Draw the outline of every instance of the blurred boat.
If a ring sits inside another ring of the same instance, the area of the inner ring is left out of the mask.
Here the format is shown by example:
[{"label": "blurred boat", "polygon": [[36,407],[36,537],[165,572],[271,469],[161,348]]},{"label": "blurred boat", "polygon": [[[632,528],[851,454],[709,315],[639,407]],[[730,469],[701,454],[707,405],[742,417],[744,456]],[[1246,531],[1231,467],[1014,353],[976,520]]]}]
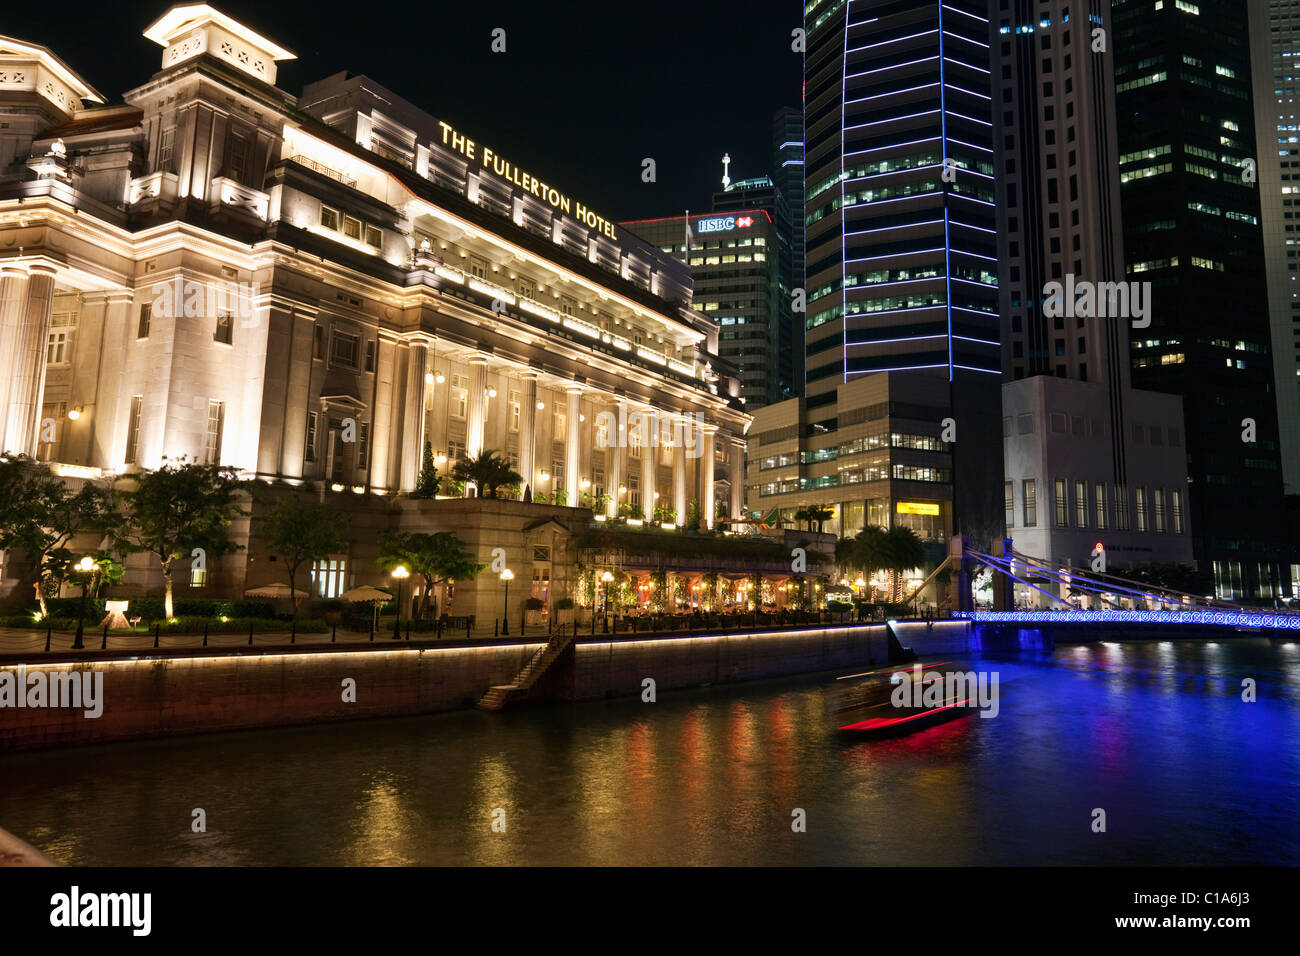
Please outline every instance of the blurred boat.
[{"label": "blurred boat", "polygon": [[[895,675],[903,674],[909,682],[917,670],[891,667],[837,678],[845,683],[835,696],[834,711],[837,728],[841,733],[858,737],[885,737],[905,734],[968,715],[974,711],[967,701],[940,694],[937,703],[896,705],[894,696],[900,685]],[[942,689],[944,674],[936,670],[949,662],[922,665],[919,669],[921,676],[904,696],[913,701],[922,700],[927,686],[937,681]]]}]

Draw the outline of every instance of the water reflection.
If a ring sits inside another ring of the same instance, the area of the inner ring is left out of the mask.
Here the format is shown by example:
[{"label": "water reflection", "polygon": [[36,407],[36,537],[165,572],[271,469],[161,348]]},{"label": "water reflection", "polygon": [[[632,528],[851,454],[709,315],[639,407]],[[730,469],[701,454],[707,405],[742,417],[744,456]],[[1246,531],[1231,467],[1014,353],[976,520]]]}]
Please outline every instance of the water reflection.
[{"label": "water reflection", "polygon": [[[1052,656],[953,662],[953,668],[999,671],[1001,695],[999,717],[968,716],[907,737],[869,742],[841,739],[827,713],[832,681],[815,678],[660,694],[655,704],[633,700],[487,714],[475,712],[120,745],[5,758],[0,822],[66,864],[394,865],[413,864],[819,864],[1300,863],[1294,820],[1300,805],[1300,657],[1295,644],[1248,638],[1215,642],[1139,641],[1062,647]],[[1109,830],[1097,835],[1090,827],[1093,808],[1106,809]],[[790,829],[794,809],[807,812],[807,833]],[[195,807],[207,814],[207,832],[190,830]],[[1256,681],[1256,703],[1240,698],[1244,678]],[[496,810],[504,811],[504,829],[492,829]]]}]

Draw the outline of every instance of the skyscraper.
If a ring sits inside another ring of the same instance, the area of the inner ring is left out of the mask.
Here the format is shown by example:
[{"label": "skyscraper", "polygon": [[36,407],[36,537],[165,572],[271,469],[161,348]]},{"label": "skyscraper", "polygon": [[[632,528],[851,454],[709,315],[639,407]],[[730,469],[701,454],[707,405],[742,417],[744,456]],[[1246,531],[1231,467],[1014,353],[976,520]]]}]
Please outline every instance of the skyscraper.
[{"label": "skyscraper", "polygon": [[[783,108],[776,113],[773,122],[773,182],[784,197],[791,219],[791,261],[786,291],[787,301],[791,296],[791,290],[798,288],[806,290],[805,271],[804,144],[803,109]],[[802,322],[794,329],[791,344],[794,394],[802,396],[804,385],[803,350],[803,329]]]},{"label": "skyscraper", "polygon": [[1300,247],[1293,207],[1300,205],[1300,124],[1296,120],[1297,58],[1300,54],[1300,3],[1290,0],[1254,0],[1250,4],[1251,74],[1254,101],[1258,189],[1268,292],[1274,374],[1277,390],[1280,456],[1286,493],[1300,495],[1300,337],[1300,291],[1297,287]]},{"label": "skyscraper", "polygon": [[1020,551],[1065,566],[1089,566],[1098,541],[1112,566],[1192,561],[1186,510],[1187,486],[1181,401],[1175,396],[1131,389],[1129,369],[1129,316],[1114,313],[1144,308],[1144,300],[1117,284],[1124,276],[1112,62],[1105,49],[1092,43],[1090,29],[1109,26],[1110,2],[1095,3],[1091,20],[1070,19],[1071,0],[1013,0],[997,18],[995,74],[1000,108],[996,112],[999,179],[998,233],[1004,349],[1004,503],[1009,533]]},{"label": "skyscraper", "polygon": [[1216,593],[1222,598],[1266,598],[1282,589],[1289,566],[1282,534],[1282,481],[1257,185],[1242,179],[1256,150],[1251,92],[1247,17],[1239,0],[1167,0],[1156,3],[1125,2],[1114,7],[1114,35],[1106,39],[1114,55],[1126,269],[1130,278],[1152,281],[1150,327],[1134,332],[1131,347],[1134,385],[1182,395],[1186,422],[1191,524],[1197,561],[1214,572]]},{"label": "skyscraper", "polygon": [[[839,492],[843,501],[893,524],[917,498],[939,509],[942,527],[983,540],[1002,535],[1001,488],[1000,363],[987,5],[976,0],[897,3],[883,0],[817,0],[805,6],[805,142],[807,250],[806,391],[801,439],[815,436],[820,462],[835,460],[834,472],[796,479],[816,489],[863,484]],[[880,401],[845,418],[840,391],[861,379],[885,375]],[[865,438],[875,434],[917,436],[906,452]],[[840,529],[854,531],[852,515]]]}]

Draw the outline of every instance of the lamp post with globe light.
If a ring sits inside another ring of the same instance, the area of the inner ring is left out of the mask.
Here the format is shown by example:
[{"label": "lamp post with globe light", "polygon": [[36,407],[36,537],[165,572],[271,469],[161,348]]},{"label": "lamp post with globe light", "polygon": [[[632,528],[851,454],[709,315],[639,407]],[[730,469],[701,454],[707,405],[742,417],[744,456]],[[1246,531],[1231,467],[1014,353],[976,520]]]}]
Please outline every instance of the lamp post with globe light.
[{"label": "lamp post with globe light", "polygon": [[504,568],[500,574],[500,577],[504,584],[505,588],[503,602],[503,623],[501,631],[501,636],[509,636],[509,630],[508,591],[510,582],[514,577],[514,573],[508,568]]},{"label": "lamp post with globe light", "polygon": [[399,565],[392,570],[391,575],[397,580],[397,591],[395,609],[396,610],[393,637],[394,640],[401,640],[400,626],[402,593],[402,582],[409,577],[409,570],[403,565]]},{"label": "lamp post with globe light", "polygon": [[601,574],[601,580],[604,584],[604,632],[608,634],[609,628],[609,609],[608,605],[609,595],[609,585],[613,581],[614,577],[610,571],[606,570]]},{"label": "lamp post with globe light", "polygon": [[81,583],[82,591],[78,621],[74,640],[73,649],[84,649],[84,621],[88,588],[90,581],[90,576],[96,567],[95,559],[90,556],[84,556],[74,566],[74,570],[83,575]]}]

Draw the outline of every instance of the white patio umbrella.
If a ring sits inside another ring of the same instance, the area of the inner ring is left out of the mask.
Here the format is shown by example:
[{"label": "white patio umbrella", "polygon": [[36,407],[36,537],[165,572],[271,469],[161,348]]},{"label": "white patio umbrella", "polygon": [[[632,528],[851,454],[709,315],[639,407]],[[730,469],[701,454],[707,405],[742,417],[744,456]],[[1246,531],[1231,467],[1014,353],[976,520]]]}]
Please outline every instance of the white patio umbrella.
[{"label": "white patio umbrella", "polygon": [[353,588],[343,592],[339,595],[340,599],[355,603],[378,601],[382,602],[390,600],[393,596],[390,592],[371,586],[362,586]]},{"label": "white patio umbrella", "polygon": [[244,593],[244,597],[252,597],[278,599],[293,599],[297,601],[307,596],[307,592],[299,589],[291,589],[288,585],[281,583],[275,583],[248,589]]}]

